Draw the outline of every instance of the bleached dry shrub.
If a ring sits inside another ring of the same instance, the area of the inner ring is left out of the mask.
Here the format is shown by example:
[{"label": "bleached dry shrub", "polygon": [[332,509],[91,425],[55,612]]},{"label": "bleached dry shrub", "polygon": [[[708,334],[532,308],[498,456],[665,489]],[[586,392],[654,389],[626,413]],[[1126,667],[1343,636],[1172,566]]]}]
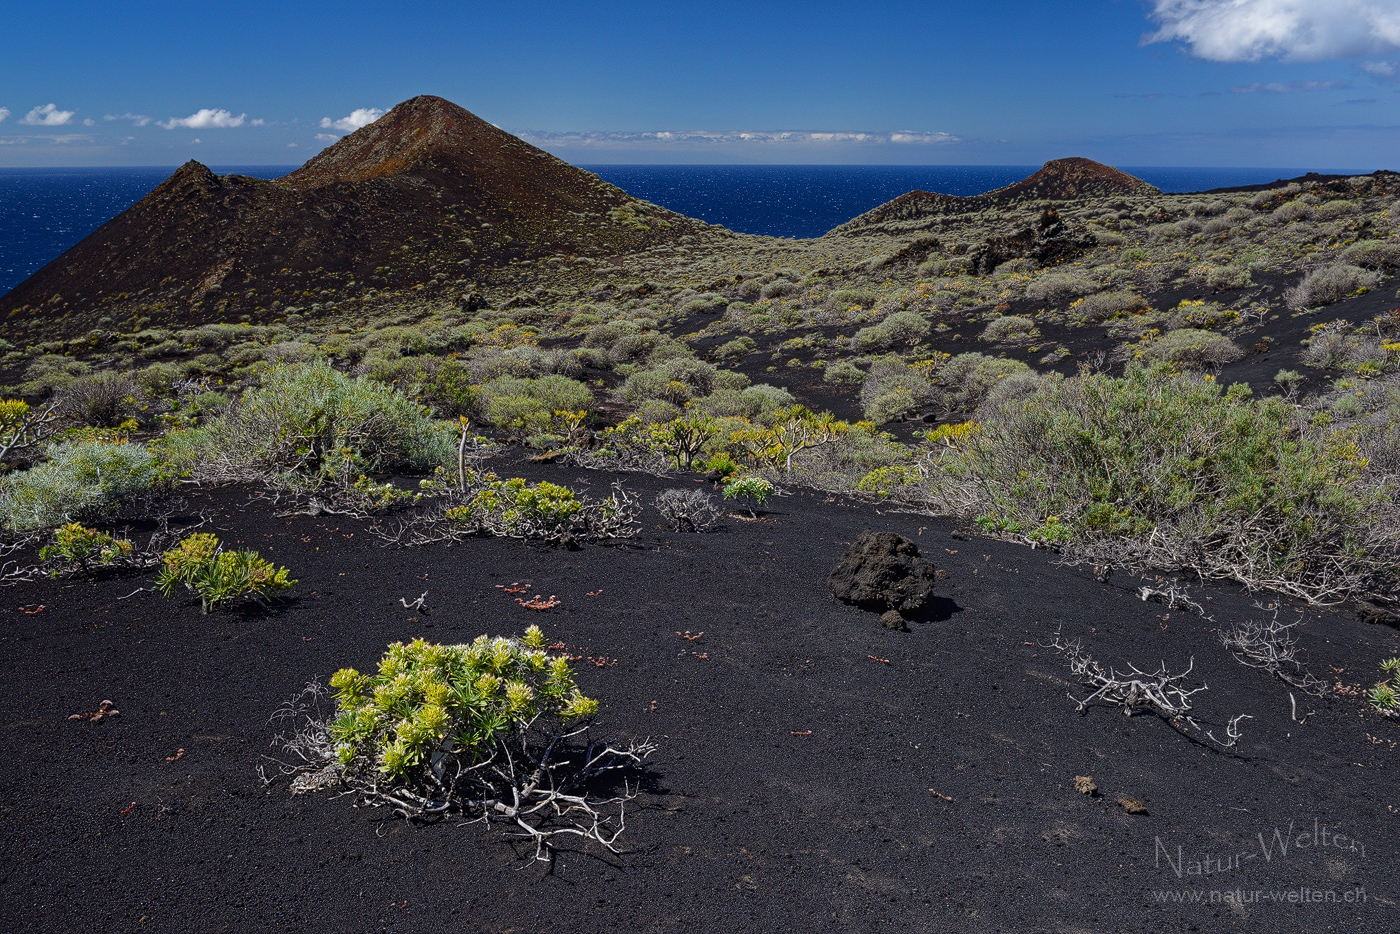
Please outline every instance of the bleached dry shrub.
[{"label": "bleached dry shrub", "polygon": [[1320,696],[1326,692],[1326,684],[1308,672],[1298,656],[1298,647],[1294,630],[1300,623],[1280,623],[1276,608],[1270,621],[1266,622],[1252,619],[1218,631],[1221,644],[1242,664],[1267,671],[1286,683],[1311,694]]},{"label": "bleached dry shrub", "polygon": [[654,504],[663,517],[677,532],[704,532],[713,529],[722,513],[709,494],[698,488],[675,488],[662,491],[655,499]]},{"label": "bleached dry shrub", "polygon": [[1285,291],[1285,300],[1294,308],[1316,307],[1337,302],[1362,289],[1374,287],[1379,279],[1376,273],[1345,263],[1338,263],[1314,269],[1307,273],[1301,282]]},{"label": "bleached dry shrub", "polygon": [[1079,296],[1095,291],[1097,287],[1094,282],[1081,274],[1065,273],[1047,273],[1029,284],[1026,289],[1026,297],[1035,301],[1045,301],[1058,304],[1067,302]]},{"label": "bleached dry shrub", "polygon": [[128,377],[117,373],[105,372],[76,379],[58,394],[56,410],[64,419],[77,424],[100,428],[113,427],[138,413],[143,394],[136,382]]},{"label": "bleached dry shrub", "polygon": [[1135,351],[1135,357],[1146,362],[1165,363],[1189,368],[1218,367],[1238,359],[1244,355],[1244,350],[1224,335],[1192,328],[1184,328],[1165,334]]}]

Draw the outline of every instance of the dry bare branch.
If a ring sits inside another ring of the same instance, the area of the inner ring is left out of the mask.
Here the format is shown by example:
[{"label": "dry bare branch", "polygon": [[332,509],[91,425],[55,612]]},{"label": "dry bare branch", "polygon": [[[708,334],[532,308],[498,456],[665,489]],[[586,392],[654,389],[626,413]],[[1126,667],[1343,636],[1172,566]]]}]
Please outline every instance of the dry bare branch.
[{"label": "dry bare branch", "polygon": [[[1276,608],[1271,619],[1267,623],[1256,620],[1249,620],[1219,631],[1218,636],[1222,643],[1241,664],[1270,672],[1289,685],[1316,696],[1325,695],[1327,688],[1326,684],[1308,672],[1297,656],[1298,647],[1294,634],[1297,623],[1280,624]],[[1256,608],[1262,611],[1263,607],[1256,603]]]}]

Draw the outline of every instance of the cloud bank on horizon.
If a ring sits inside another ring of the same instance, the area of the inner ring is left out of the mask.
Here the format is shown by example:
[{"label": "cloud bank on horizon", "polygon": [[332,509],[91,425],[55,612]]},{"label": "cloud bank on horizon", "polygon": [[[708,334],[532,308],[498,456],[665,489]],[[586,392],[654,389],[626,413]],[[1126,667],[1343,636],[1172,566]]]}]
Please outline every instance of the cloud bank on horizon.
[{"label": "cloud bank on horizon", "polygon": [[1182,41],[1196,57],[1218,62],[1256,62],[1270,57],[1299,63],[1383,55],[1400,47],[1400,3],[1395,0],[1155,0],[1151,17],[1161,28],[1143,39],[1148,42]]},{"label": "cloud bank on horizon", "polygon": [[697,149],[733,146],[806,147],[838,146],[935,145],[957,142],[960,137],[944,132],[909,131],[879,132],[812,131],[718,131],[562,132],[535,130],[516,130],[515,134],[526,141],[545,147],[576,147],[596,149],[626,149],[638,145],[675,145]]}]

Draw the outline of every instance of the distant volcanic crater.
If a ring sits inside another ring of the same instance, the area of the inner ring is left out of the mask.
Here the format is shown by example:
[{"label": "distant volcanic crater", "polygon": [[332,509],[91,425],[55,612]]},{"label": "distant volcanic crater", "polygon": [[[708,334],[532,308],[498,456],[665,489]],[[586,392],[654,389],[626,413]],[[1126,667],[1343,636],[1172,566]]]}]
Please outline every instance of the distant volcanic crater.
[{"label": "distant volcanic crater", "polygon": [[186,163],[156,189],[0,299],[0,320],[42,318],[55,335],[83,333],[100,318],[149,314],[167,324],[194,324],[242,315],[258,320],[326,299],[324,274],[338,273],[333,303],[386,294],[460,291],[466,282],[491,281],[517,264],[551,259],[558,264],[602,263],[706,230],[708,225],[633,198],[625,192],[526,143],[439,97],[423,96],[402,103],[375,122],[347,136],[286,177],[272,181],[214,174],[197,162]]}]

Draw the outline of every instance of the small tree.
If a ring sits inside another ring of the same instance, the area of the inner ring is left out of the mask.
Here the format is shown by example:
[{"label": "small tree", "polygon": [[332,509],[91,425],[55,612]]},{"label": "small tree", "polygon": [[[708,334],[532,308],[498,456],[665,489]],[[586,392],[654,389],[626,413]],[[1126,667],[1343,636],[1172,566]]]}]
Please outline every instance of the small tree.
[{"label": "small tree", "polygon": [[698,413],[691,413],[663,424],[652,426],[650,432],[651,441],[668,456],[674,458],[678,469],[689,469],[708,443],[719,433],[719,425],[712,417]]},{"label": "small tree", "polygon": [[16,399],[0,400],[0,463],[5,462],[12,453],[34,447],[48,440],[56,432],[59,415],[56,404],[40,411],[34,409],[25,401]]},{"label": "small tree", "polygon": [[776,490],[773,484],[764,478],[751,475],[730,480],[723,488],[723,497],[727,500],[743,500],[749,503],[750,517],[756,518],[756,510],[764,505]]}]

